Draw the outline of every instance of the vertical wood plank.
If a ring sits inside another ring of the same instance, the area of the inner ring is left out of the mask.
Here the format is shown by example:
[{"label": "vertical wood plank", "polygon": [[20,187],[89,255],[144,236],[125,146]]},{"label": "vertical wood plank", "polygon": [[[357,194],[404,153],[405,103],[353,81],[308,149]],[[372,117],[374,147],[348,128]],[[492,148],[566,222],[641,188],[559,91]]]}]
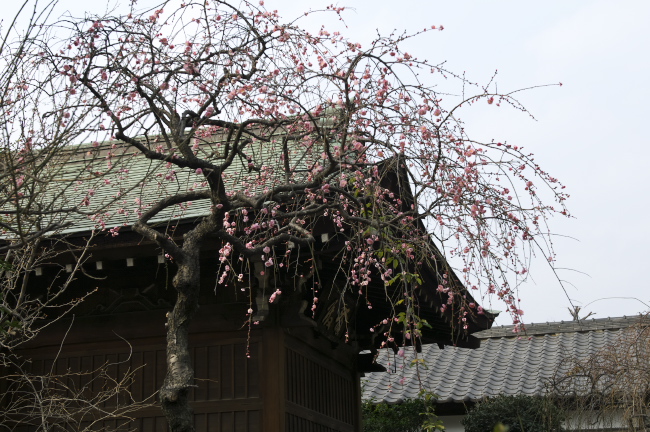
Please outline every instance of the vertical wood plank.
[{"label": "vertical wood plank", "polygon": [[208,370],[209,366],[208,359],[208,351],[207,347],[197,347],[194,351],[194,363],[196,382],[196,386],[192,391],[192,400],[197,401],[203,401],[207,400],[207,388],[208,384],[206,380],[208,377]]},{"label": "vertical wood plank", "polygon": [[220,345],[221,351],[220,355],[221,361],[220,373],[221,395],[220,399],[232,399],[234,394],[234,386],[233,353],[233,346],[229,344]]},{"label": "vertical wood plank", "polygon": [[247,422],[248,426],[248,431],[251,432],[260,432],[261,430],[260,419],[260,411],[254,410],[256,411],[249,411],[248,414],[248,418]]},{"label": "vertical wood plank", "polygon": [[209,413],[207,416],[207,430],[205,430],[210,432],[214,431],[220,431],[219,426],[220,428],[220,414],[218,413]]},{"label": "vertical wood plank", "polygon": [[155,430],[155,419],[151,417],[145,417],[147,418],[142,418],[141,423],[141,428],[140,430],[144,432],[154,432]]},{"label": "vertical wood plank", "polygon": [[233,349],[233,398],[246,398],[247,380],[248,377],[246,369],[247,365],[246,350],[245,344],[234,344]]},{"label": "vertical wood plank", "polygon": [[260,374],[259,372],[260,362],[258,344],[256,343],[251,343],[250,350],[250,358],[246,359],[247,365],[248,381],[247,379],[248,386],[247,393],[247,397],[252,398],[259,397],[259,384]]},{"label": "vertical wood plank", "polygon": [[144,378],[143,355],[143,351],[136,351],[132,353],[131,365],[130,366],[132,371],[134,371],[134,381],[131,387],[131,391],[133,396],[136,401],[140,401],[144,399],[147,395],[144,390]]},{"label": "vertical wood plank", "polygon": [[217,400],[221,398],[220,389],[221,384],[220,381],[221,371],[220,355],[220,346],[210,346],[208,349],[208,387],[208,395],[207,393],[208,400]]},{"label": "vertical wood plank", "polygon": [[167,432],[167,423],[165,417],[161,416],[155,418],[155,427],[154,431],[157,432]]},{"label": "vertical wood plank", "polygon": [[142,371],[142,383],[143,393],[146,395],[153,394],[156,390],[156,380],[155,376],[156,370],[156,355],[155,351],[149,350],[143,352],[143,362],[145,366]]},{"label": "vertical wood plank", "polygon": [[207,432],[209,431],[207,421],[207,415],[205,414],[195,414],[194,419],[194,424],[196,432]]},{"label": "vertical wood plank", "polygon": [[233,413],[231,412],[223,412],[225,413],[221,413],[221,419],[219,432],[234,432],[234,426]]},{"label": "vertical wood plank", "polygon": [[161,388],[166,374],[166,350],[156,350],[156,354],[155,356],[156,360],[155,373],[155,389],[157,390]]},{"label": "vertical wood plank", "polygon": [[236,411],[234,414],[234,432],[248,432],[247,419],[247,412],[245,411]]}]

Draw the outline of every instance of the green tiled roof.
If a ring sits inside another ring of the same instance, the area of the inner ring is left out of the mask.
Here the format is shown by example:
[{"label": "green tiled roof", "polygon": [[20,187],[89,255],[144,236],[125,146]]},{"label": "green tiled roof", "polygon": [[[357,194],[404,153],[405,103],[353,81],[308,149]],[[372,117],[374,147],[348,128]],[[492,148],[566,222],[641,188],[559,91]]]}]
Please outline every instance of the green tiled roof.
[{"label": "green tiled roof", "polygon": [[[71,224],[60,233],[73,233],[90,231],[95,228],[110,228],[131,224],[136,221],[138,210],[144,211],[162,198],[190,191],[207,189],[203,175],[186,168],[180,168],[168,162],[147,159],[135,149],[118,142],[107,142],[100,144],[86,144],[68,147],[60,158],[61,162],[52,167],[52,174],[43,178],[52,178],[43,199],[55,208],[66,208],[77,207],[80,212],[49,216],[48,221],[65,221]],[[245,152],[235,158],[223,176],[226,183],[226,190],[251,196],[261,193],[266,189],[282,184],[304,181],[311,166],[321,156],[301,147],[299,142],[287,145],[288,163],[290,174],[286,173],[282,139],[279,137],[268,142],[254,141],[246,145]],[[172,220],[195,218],[207,214],[210,204],[209,200],[200,200],[166,209],[156,216],[150,223],[162,223]],[[220,141],[210,138],[197,143],[198,156],[218,165],[223,162],[223,149]],[[253,161],[256,169],[249,169],[249,160]]]}]

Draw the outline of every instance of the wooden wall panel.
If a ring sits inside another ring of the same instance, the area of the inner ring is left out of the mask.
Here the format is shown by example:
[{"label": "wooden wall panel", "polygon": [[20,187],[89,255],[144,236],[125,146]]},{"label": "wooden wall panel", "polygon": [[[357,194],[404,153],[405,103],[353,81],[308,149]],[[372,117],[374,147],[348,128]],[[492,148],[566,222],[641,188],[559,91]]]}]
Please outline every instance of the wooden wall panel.
[{"label": "wooden wall panel", "polygon": [[318,356],[308,351],[300,352],[290,348],[286,348],[286,366],[287,432],[354,431],[354,424],[356,419],[355,388],[356,383],[350,370],[346,376],[319,361]]},{"label": "wooden wall panel", "polygon": [[260,412],[256,410],[250,411],[238,411],[195,414],[195,427],[197,431],[224,432],[261,432],[259,419],[260,417]]},{"label": "wooden wall panel", "polygon": [[197,387],[193,390],[190,396],[192,401],[214,401],[259,398],[259,351],[257,342],[252,342],[250,348],[250,358],[246,358],[246,343],[231,343],[208,346],[198,346],[194,348],[193,353],[194,364]]},{"label": "wooden wall panel", "polygon": [[[232,338],[215,342],[216,337],[204,337],[192,348],[197,387],[189,394],[194,406],[197,432],[210,431],[237,432],[244,431],[261,432],[260,372],[261,352],[258,341],[252,341],[249,348],[251,356],[247,359],[245,338]],[[66,345],[56,359],[48,357],[48,352],[41,350],[35,353],[29,371],[36,375],[44,375],[51,371],[62,377],[64,385],[77,389],[87,387],[86,395],[97,394],[106,385],[111,384],[91,372],[104,367],[111,377],[120,378],[129,373],[134,373],[133,381],[126,392],[103,403],[100,407],[109,410],[117,404],[122,405],[142,400],[155,394],[165,378],[165,351],[157,348],[161,344],[141,343],[132,340],[133,351],[127,352],[123,342],[105,343],[89,349],[82,344]],[[83,423],[89,430],[120,431],[167,432],[167,424],[159,408],[153,407],[131,415],[135,417],[132,421],[121,419],[102,420],[91,425],[91,420]],[[70,396],[71,392],[63,390],[62,395]],[[25,432],[33,429],[25,425]]]},{"label": "wooden wall panel", "polygon": [[[287,334],[282,328],[268,327],[252,335],[250,347],[250,358],[247,358],[246,334],[242,332],[204,332],[192,335],[192,352],[197,386],[190,393],[197,432],[358,432],[358,378],[353,370],[351,356],[341,355],[342,351],[331,352],[331,345],[326,341],[312,338],[309,331]],[[162,384],[166,370],[163,338],[144,337],[128,339],[132,345],[116,340],[65,344],[57,358],[58,346],[52,349],[37,347],[25,354],[33,359],[31,368],[34,374],[45,374],[51,371],[64,375],[69,373],[88,372],[107,366],[112,377],[120,377],[129,372],[134,372],[134,379],[129,389],[134,400],[139,401],[155,393]],[[151,407],[134,414],[135,418],[131,421],[106,420],[94,425],[93,430],[118,431],[167,432],[166,422],[159,408]],[[66,383],[77,388],[88,387],[87,394],[99,392],[106,383],[103,378],[93,380],[92,376],[74,375],[66,378]],[[126,393],[104,403],[103,408],[109,409],[117,404],[123,405],[131,401]]]},{"label": "wooden wall panel", "polygon": [[286,415],[286,422],[287,428],[286,432],[340,432],[341,430],[337,428],[331,428],[325,425],[288,413]]}]

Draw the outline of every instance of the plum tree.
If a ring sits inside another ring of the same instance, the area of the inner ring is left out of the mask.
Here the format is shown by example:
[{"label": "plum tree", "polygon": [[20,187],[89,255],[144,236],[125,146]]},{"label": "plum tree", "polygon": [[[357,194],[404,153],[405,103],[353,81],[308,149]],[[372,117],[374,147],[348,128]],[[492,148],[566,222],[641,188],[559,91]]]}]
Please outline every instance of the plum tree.
[{"label": "plum tree", "polygon": [[[340,270],[349,277],[341,290],[355,295],[370,308],[367,286],[378,282],[400,292],[404,313],[393,316],[408,338],[417,338],[420,324],[413,292],[423,283],[418,269],[433,262],[441,275],[436,291],[449,300],[439,310],[444,315],[458,301],[457,324],[462,328],[469,316],[485,313],[478,304],[462,301],[463,284],[474,293],[501,297],[516,321],[521,313],[512,278],[526,278],[531,251],[539,250],[552,264],[554,257],[546,220],[554,213],[567,214],[563,186],[518,146],[471,140],[458,116],[459,110],[477,103],[523,109],[512,94],[498,94],[401,49],[407,40],[436,30],[436,26],[411,34],[379,36],[365,47],[323,27],[314,34],[264,8],[263,2],[189,1],[175,7],[170,3],[141,12],[62,20],[54,38],[40,39],[21,56],[21,78],[27,88],[48,89],[49,100],[32,99],[25,108],[80,132],[98,145],[89,148],[89,172],[104,182],[95,186],[80,185],[82,196],[76,207],[88,211],[99,229],[111,229],[114,234],[125,224],[163,248],[178,268],[172,283],[179,296],[168,318],[167,376],[160,391],[161,404],[173,431],[194,430],[187,394],[193,383],[187,328],[198,307],[200,248],[208,241],[221,241],[219,286],[233,279],[246,282],[270,272],[305,265],[286,258],[291,248],[311,248],[315,245],[314,227],[325,219],[346,241],[339,254]],[[129,176],[116,153],[137,155],[158,164],[154,176],[139,180],[143,189],[154,185],[158,199],[147,193],[131,201],[119,180]],[[448,105],[446,95],[436,91],[435,79],[444,75],[476,89],[476,95]],[[196,223],[180,239],[173,237],[173,224],[157,223],[189,214],[197,207]],[[97,189],[111,190],[116,203],[108,210]],[[322,12],[340,15],[344,9],[332,6]],[[251,298],[250,322],[257,307]],[[102,171],[95,167],[98,159],[107,165]],[[98,143],[112,140],[108,148]]]}]

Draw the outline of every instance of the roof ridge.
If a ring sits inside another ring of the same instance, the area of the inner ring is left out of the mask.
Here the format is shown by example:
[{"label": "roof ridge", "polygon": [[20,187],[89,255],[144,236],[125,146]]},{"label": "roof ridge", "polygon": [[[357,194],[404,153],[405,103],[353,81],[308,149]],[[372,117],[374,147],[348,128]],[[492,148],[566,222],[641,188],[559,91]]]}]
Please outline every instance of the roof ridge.
[{"label": "roof ridge", "polygon": [[613,330],[626,328],[636,323],[644,315],[640,314],[639,315],[618,317],[594,318],[588,320],[572,321],[566,321],[539,323],[530,323],[523,326],[519,332],[515,331],[515,325],[509,325],[495,326],[490,329],[475,333],[474,336],[481,339],[508,337],[524,337],[528,336],[550,334],[572,332],[579,332],[603,330]]}]

